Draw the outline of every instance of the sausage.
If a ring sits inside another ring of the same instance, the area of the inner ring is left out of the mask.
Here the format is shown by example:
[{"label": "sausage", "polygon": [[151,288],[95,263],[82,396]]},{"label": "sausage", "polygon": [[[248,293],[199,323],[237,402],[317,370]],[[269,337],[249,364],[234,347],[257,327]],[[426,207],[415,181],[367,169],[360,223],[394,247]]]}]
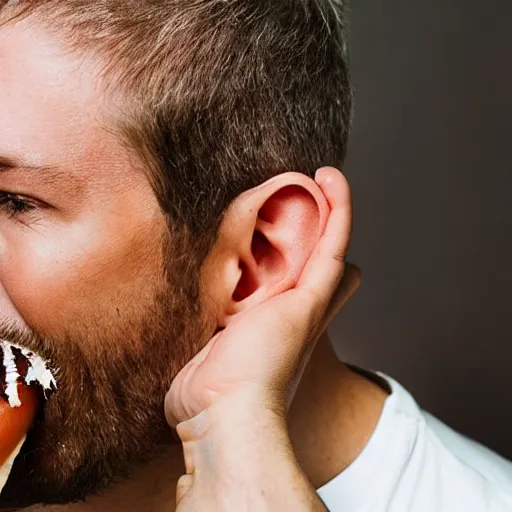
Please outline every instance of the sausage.
[{"label": "sausage", "polygon": [[0,468],[7,461],[12,453],[26,435],[32,424],[38,409],[38,395],[35,389],[22,383],[18,382],[18,392],[21,403],[20,407],[11,407],[8,402],[0,397]]}]

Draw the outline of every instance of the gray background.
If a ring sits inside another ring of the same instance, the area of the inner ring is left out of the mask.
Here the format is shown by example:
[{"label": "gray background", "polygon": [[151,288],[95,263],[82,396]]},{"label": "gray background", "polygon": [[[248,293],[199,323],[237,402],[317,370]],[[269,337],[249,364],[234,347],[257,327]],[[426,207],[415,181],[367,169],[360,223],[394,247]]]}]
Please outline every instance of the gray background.
[{"label": "gray background", "polygon": [[350,259],[363,269],[363,285],[355,298],[330,328],[339,356],[345,360],[390,374],[405,385],[423,406],[449,424],[512,459],[512,346],[511,339],[512,241],[512,175],[510,166],[512,102],[512,0],[353,0],[351,20],[352,71],[357,93],[356,117],[348,161],[345,170],[353,189],[355,201],[355,228]]}]

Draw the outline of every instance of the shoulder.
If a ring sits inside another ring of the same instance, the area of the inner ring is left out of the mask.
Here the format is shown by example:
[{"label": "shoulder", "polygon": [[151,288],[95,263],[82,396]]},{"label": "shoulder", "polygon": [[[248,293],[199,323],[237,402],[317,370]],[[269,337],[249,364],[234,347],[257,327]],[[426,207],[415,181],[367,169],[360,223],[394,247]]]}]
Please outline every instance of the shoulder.
[{"label": "shoulder", "polygon": [[330,511],[342,510],[348,512],[363,510],[398,512],[482,512],[486,511],[499,512],[512,511],[512,463],[488,449],[458,433],[420,408],[409,392],[395,380],[381,373],[381,377],[386,379],[392,391],[387,400],[376,430],[358,459],[342,473],[318,491]]},{"label": "shoulder", "polygon": [[491,485],[501,489],[505,492],[512,493],[512,462],[508,460],[481,444],[457,432],[429,413],[423,412],[430,441],[435,450],[447,454],[454,463],[474,472]]},{"label": "shoulder", "polygon": [[402,460],[401,475],[397,483],[397,495],[403,494],[411,504],[411,511],[435,510],[441,512],[463,510],[467,512],[492,510],[498,512],[512,509],[512,463],[489,449],[454,430],[421,408],[407,390],[395,380],[385,376],[393,390],[395,397],[396,425],[400,432],[399,424],[403,421],[409,424],[408,437],[410,448],[406,458]]}]

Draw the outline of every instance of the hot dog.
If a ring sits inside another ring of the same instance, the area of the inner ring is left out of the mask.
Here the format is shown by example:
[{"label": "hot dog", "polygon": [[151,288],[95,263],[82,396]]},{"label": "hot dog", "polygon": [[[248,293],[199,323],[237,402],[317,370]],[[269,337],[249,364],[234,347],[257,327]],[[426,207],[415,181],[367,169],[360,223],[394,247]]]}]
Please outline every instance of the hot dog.
[{"label": "hot dog", "polygon": [[3,364],[0,368],[0,493],[5,485],[15,459],[20,451],[40,406],[41,395],[36,388],[42,389],[46,398],[56,389],[56,382],[43,359],[34,353],[16,345],[0,340],[0,347],[3,357]]}]

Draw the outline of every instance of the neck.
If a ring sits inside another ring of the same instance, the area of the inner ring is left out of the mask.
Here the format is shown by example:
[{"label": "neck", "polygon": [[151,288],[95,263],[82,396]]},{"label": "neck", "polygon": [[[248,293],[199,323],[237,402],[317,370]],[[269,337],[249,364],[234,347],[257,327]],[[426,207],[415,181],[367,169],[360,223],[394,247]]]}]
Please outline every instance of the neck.
[{"label": "neck", "polygon": [[325,334],[319,341],[299,386],[296,396],[289,413],[289,431],[299,463],[315,488],[319,488],[344,470],[355,460],[367,443],[375,428],[388,394],[381,387],[355,372],[339,361],[328,338]]},{"label": "neck", "polygon": [[[319,488],[345,469],[359,455],[374,430],[387,395],[385,391],[365,378],[355,373],[339,361],[326,335],[321,338],[305,371],[289,413],[288,422],[290,435],[299,463],[315,488]],[[102,495],[90,498],[86,503],[46,509],[50,512],[88,512],[104,510],[115,512],[129,510],[155,512],[173,512],[175,508],[175,492],[177,480],[185,471],[181,446],[172,446],[159,458],[140,470],[133,478],[106,491]]]}]

